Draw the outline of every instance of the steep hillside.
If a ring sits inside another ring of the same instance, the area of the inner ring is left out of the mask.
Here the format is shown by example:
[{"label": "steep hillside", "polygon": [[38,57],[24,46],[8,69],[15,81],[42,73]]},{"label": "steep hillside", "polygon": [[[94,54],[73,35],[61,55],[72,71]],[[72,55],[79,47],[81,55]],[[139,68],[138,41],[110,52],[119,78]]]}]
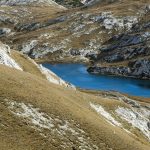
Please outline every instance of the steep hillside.
[{"label": "steep hillside", "polygon": [[89,72],[102,74],[115,75],[133,77],[145,79],[150,78],[150,46],[149,48],[150,42],[150,5],[146,7],[145,8],[145,12],[142,16],[138,23],[134,24],[134,25],[129,32],[119,33],[121,34],[116,34],[109,39],[109,40],[105,41],[100,49],[101,52],[97,55],[97,58],[93,60],[94,64],[94,66],[90,67],[88,70]]},{"label": "steep hillside", "polygon": [[[84,1],[85,5],[90,2],[96,2],[96,6],[92,4],[92,7],[84,7],[66,10],[65,8],[54,5],[49,5],[43,9],[43,7],[34,7],[34,5],[29,5],[13,6],[5,1],[1,1],[1,5],[5,2],[6,5],[0,7],[0,39],[5,43],[9,44],[13,48],[27,54],[38,61],[59,62],[79,62],[92,63],[92,64],[88,71],[94,73],[107,74],[125,76],[130,76],[142,78],[150,78],[150,70],[148,69],[141,70],[139,66],[149,66],[149,27],[149,16],[150,5],[149,0],[137,0],[111,1]],[[141,77],[144,72],[147,73]]]},{"label": "steep hillside", "polygon": [[[35,75],[7,67],[3,65],[0,65],[0,77],[1,81],[0,88],[0,108],[1,112],[0,133],[0,146],[2,150],[36,149],[42,149],[46,150],[65,149],[73,150],[82,149],[90,150],[99,149],[109,150],[111,149],[118,150],[116,149],[141,150],[149,150],[149,145],[148,141],[149,137],[149,124],[147,121],[146,117],[150,117],[148,104],[135,102],[135,101],[123,96],[113,97],[109,97],[95,96],[68,89],[62,87],[48,82],[44,79]],[[136,114],[137,118],[133,118]]]},{"label": "steep hillside", "polygon": [[9,46],[2,43],[0,43],[0,64],[23,71],[30,73],[43,78],[48,80],[49,82],[60,85],[66,87],[75,89],[75,87],[69,83],[68,83],[64,81],[55,74],[41,65],[39,65],[27,56],[24,55],[16,51],[12,51]]},{"label": "steep hillside", "polygon": [[[51,71],[43,67],[39,62],[84,62],[92,66],[87,71],[94,73],[129,76],[143,78],[150,78],[149,58],[150,22],[150,13],[149,0],[126,0],[122,1],[116,0],[107,0],[103,1],[99,0],[83,1],[84,6],[78,8],[68,9],[73,6],[67,1],[62,1],[58,4],[51,0],[0,0],[0,41],[0,80],[0,150],[25,150],[29,149],[34,150],[149,150],[150,144],[150,103],[149,99],[139,98],[133,97],[115,92],[94,91],[79,89],[63,80]],[[131,73],[125,72],[127,70]],[[64,6],[58,5],[63,4]]]},{"label": "steep hillside", "polygon": [[[116,92],[112,92],[94,91],[79,89],[63,80],[51,71],[43,67],[39,62],[81,62],[89,64],[88,72],[95,73],[133,77],[150,79],[150,49],[149,45],[150,35],[150,7],[149,0],[106,0],[66,1],[59,0],[59,4],[51,0],[0,0],[0,41],[0,80],[0,149],[3,150],[92,150],[149,150],[150,144],[150,103],[149,99],[126,96]],[[74,8],[68,9],[71,7],[78,7]]]},{"label": "steep hillside", "polygon": [[7,45],[0,43],[0,108],[1,112],[0,123],[0,146],[2,150],[12,150],[35,149],[53,150],[57,149],[80,150],[84,149],[87,150],[97,150],[101,149],[108,150],[112,149],[117,150],[117,149],[126,150],[148,150],[149,146],[150,134],[149,130],[150,126],[149,120],[150,114],[150,106],[148,102],[142,99],[142,102],[129,98],[118,93],[105,93],[103,94],[86,91],[81,92],[73,86],[67,83],[61,79],[52,72],[37,64],[33,60],[19,52],[13,51]]}]

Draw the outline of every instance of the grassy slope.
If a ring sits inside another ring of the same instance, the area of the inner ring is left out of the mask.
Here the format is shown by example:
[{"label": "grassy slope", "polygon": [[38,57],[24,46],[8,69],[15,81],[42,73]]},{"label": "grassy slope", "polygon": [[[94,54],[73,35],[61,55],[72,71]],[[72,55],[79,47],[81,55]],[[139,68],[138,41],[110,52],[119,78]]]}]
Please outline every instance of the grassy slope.
[{"label": "grassy slope", "polygon": [[[112,126],[106,122],[103,118],[99,116],[94,112],[90,110],[89,105],[90,101],[101,103],[105,103],[105,100],[94,96],[78,92],[79,91],[68,90],[50,83],[43,79],[31,74],[19,71],[0,65],[0,77],[1,81],[0,88],[0,101],[1,119],[1,123],[5,125],[4,127],[0,128],[0,146],[3,149],[42,149],[42,145],[46,149],[59,149],[58,143],[57,148],[53,145],[46,139],[42,138],[36,131],[31,128],[21,120],[11,114],[10,113],[2,102],[5,98],[13,100],[20,102],[29,103],[47,113],[56,115],[63,119],[67,119],[69,120],[74,119],[76,123],[79,123],[82,129],[83,129],[88,133],[91,138],[99,147],[103,148],[110,147],[114,149],[143,150],[147,150],[148,146],[145,140],[145,144],[141,144],[140,139],[136,140],[130,135],[125,132],[121,129]],[[105,104],[109,104],[108,100]]]},{"label": "grassy slope", "polygon": [[38,76],[39,77],[45,78],[45,77],[40,71],[30,58],[22,54],[21,53],[14,50],[12,51],[11,52],[11,56],[20,66],[24,71]]}]

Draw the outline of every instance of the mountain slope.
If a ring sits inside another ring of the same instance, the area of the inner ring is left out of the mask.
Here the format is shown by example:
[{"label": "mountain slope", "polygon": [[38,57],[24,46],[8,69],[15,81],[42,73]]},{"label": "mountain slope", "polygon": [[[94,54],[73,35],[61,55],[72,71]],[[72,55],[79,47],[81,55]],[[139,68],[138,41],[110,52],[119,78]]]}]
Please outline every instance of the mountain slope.
[{"label": "mountain slope", "polygon": [[12,49],[11,51],[9,46],[2,43],[0,43],[0,64],[8,66],[12,68],[27,72],[33,74],[37,75],[38,76],[48,80],[48,81],[53,83],[55,84],[62,85],[62,86],[75,89],[75,87],[69,83],[68,83],[64,81],[55,74],[41,65],[39,65],[33,60],[29,58],[29,57],[22,54],[13,50],[12,52]]},{"label": "mountain slope", "polygon": [[125,74],[125,71],[120,71],[120,68],[127,70],[131,69],[134,73],[132,77],[149,78],[150,71],[149,64],[149,34],[149,0],[135,0],[113,1],[107,0],[103,1],[99,0],[84,1],[86,6],[81,8],[67,9],[51,0],[15,0],[11,1],[2,0],[0,3],[0,40],[4,43],[0,43],[0,145],[1,150],[24,150],[28,149],[37,150],[97,150],[149,150],[150,144],[150,108],[149,99],[137,98],[126,96],[116,92],[107,92],[80,90],[60,78],[56,74],[40,65],[35,62],[82,62],[87,63],[92,66],[88,70],[93,73],[130,76],[129,74]]},{"label": "mountain slope", "polygon": [[[42,7],[35,7],[22,5],[23,10],[16,6],[9,6],[1,7],[0,23],[1,27],[0,32],[0,37],[3,42],[9,44],[15,49],[21,51],[40,62],[40,61],[55,62],[82,62],[90,64],[88,71],[93,73],[108,74],[132,77],[141,78],[143,72],[148,72],[142,77],[150,79],[150,71],[149,69],[141,71],[137,64],[141,64],[141,66],[145,66],[149,65],[149,44],[149,6],[150,4],[148,0],[143,1],[141,0],[126,0],[124,1],[101,1],[92,7],[85,7],[66,10],[56,7],[53,5],[44,8]],[[104,56],[108,54],[108,57]],[[114,66],[110,68],[109,66]]]},{"label": "mountain slope", "polygon": [[[140,150],[148,150],[150,137],[149,127],[150,105],[145,101],[139,102],[120,94],[114,94],[104,93],[104,96],[98,93],[92,94],[89,92],[81,92],[58,77],[50,71],[45,73],[32,59],[18,52],[11,50],[8,46],[1,43],[0,48],[0,108],[1,112],[0,123],[0,146],[2,150],[9,149],[13,149],[17,150],[22,149],[42,149],[46,150],[48,149],[52,150],[59,149],[84,149],[88,150],[95,149],[99,150],[100,149],[108,150],[112,149],[117,150],[117,149]],[[14,63],[9,64],[10,61]],[[48,72],[48,78],[46,77]],[[16,138],[18,139],[16,144]]]},{"label": "mountain slope", "polygon": [[[143,144],[139,141],[135,140],[137,138],[143,141],[141,137],[135,137],[131,134],[116,126],[116,127],[108,123],[103,117],[98,115],[90,109],[90,102],[99,104],[103,105],[107,104],[108,108],[108,102],[111,102],[110,107],[114,102],[114,106],[116,105],[125,106],[123,103],[116,100],[112,101],[107,101],[102,98],[97,97],[88,95],[73,90],[67,90],[53,84],[47,83],[47,81],[40,78],[34,75],[12,69],[4,66],[0,66],[0,70],[1,72],[0,76],[1,80],[0,89],[1,100],[0,105],[2,111],[1,126],[0,137],[2,138],[5,136],[4,140],[0,140],[1,145],[6,146],[9,150],[9,146],[11,146],[15,149],[27,148],[32,149],[52,149],[71,149],[81,149],[84,147],[86,149],[98,149],[95,147],[106,149],[129,149],[144,150],[148,149],[148,145]],[[15,139],[16,135],[20,140],[15,144]],[[9,145],[4,145],[5,141],[9,141]],[[69,141],[65,138],[69,137]],[[79,137],[81,137],[81,142]],[[72,141],[76,141],[75,143]],[[81,146],[82,148],[78,148]]]},{"label": "mountain slope", "polygon": [[8,5],[12,6],[21,5],[28,5],[33,6],[31,5],[36,6],[55,6],[59,8],[64,8],[60,5],[59,5],[52,0],[1,0],[0,3],[0,5]]}]

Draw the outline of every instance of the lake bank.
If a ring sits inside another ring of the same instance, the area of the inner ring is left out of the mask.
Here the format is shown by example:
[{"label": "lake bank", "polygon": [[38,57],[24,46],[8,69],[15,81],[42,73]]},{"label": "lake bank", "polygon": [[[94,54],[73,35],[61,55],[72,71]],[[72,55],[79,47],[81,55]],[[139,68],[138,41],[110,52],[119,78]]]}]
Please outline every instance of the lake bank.
[{"label": "lake bank", "polygon": [[96,75],[88,73],[86,65],[80,64],[55,64],[43,63],[43,66],[51,70],[63,79],[71,83],[80,88],[95,90],[115,91],[122,92],[120,93],[125,93],[131,95],[145,97],[150,97],[150,81],[148,80],[144,80],[129,78],[112,76],[102,75]]}]

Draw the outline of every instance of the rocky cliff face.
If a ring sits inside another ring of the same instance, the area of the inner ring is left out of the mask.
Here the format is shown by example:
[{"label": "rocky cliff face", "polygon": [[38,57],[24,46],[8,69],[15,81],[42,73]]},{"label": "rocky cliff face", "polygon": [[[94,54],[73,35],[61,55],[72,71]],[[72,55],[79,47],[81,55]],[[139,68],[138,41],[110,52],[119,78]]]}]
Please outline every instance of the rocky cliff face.
[{"label": "rocky cliff face", "polygon": [[134,24],[130,31],[116,35],[115,35],[108,40],[103,45],[100,49],[100,55],[99,53],[96,60],[93,61],[97,61],[96,62],[94,67],[91,67],[87,70],[90,72],[102,74],[107,74],[133,77],[140,78],[150,78],[150,32],[149,28],[150,22],[149,18],[150,16],[150,9],[149,7],[145,7],[145,14],[139,22]]},{"label": "rocky cliff face", "polygon": [[141,60],[137,60],[133,62],[131,62],[130,61],[129,66],[109,66],[111,67],[97,66],[89,67],[88,70],[89,72],[97,74],[110,75],[114,75],[128,77],[139,78],[146,79],[150,79],[150,59],[139,59]]}]

